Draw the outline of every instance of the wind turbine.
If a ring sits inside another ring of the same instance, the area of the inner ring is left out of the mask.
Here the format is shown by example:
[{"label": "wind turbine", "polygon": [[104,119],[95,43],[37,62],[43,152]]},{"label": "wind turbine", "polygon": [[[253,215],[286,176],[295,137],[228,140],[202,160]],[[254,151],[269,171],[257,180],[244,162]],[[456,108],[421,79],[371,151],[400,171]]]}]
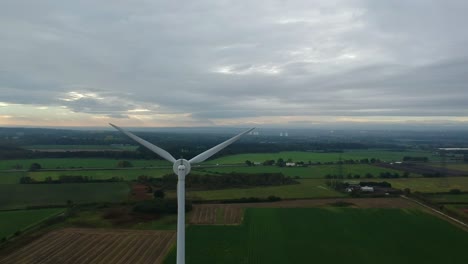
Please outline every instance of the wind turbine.
[{"label": "wind turbine", "polygon": [[254,128],[249,129],[233,137],[198,155],[189,160],[181,159],[176,160],[172,155],[165,150],[117,126],[110,123],[110,125],[137,142],[173,164],[173,171],[178,176],[177,193],[178,208],[177,225],[177,264],[185,264],[185,178],[189,173],[191,169],[191,164],[199,163],[204,161],[229,145],[236,141],[242,136],[252,131]]}]

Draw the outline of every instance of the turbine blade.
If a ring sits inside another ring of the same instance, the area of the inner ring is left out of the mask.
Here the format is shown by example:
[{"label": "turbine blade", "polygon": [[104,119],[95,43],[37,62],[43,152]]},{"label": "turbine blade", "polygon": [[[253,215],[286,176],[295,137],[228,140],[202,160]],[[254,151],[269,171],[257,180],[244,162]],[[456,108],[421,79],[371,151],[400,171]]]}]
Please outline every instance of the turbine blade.
[{"label": "turbine blade", "polygon": [[212,148],[196,156],[190,160],[189,161],[191,164],[203,162],[204,161],[224,148],[236,141],[242,136],[250,132],[256,128],[252,128],[239,134],[229,139],[224,142],[219,144]]},{"label": "turbine blade", "polygon": [[160,156],[165,159],[171,162],[173,164],[176,160],[172,155],[165,150],[141,138],[127,131],[126,131],[119,127],[113,124],[109,123],[112,126],[118,130],[132,139]]}]

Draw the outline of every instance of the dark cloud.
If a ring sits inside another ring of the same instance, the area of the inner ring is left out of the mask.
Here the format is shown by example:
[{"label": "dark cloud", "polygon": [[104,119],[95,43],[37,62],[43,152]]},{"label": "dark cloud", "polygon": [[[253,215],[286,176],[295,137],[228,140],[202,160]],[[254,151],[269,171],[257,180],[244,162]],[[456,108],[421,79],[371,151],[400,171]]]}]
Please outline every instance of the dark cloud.
[{"label": "dark cloud", "polygon": [[468,7],[467,1],[267,1],[188,1],[184,3],[151,1],[20,1],[3,1],[0,5],[0,79],[1,101],[7,103],[63,106],[74,112],[106,115],[117,118],[131,118],[136,115],[186,115],[190,122],[209,123],[219,119],[252,118],[283,116],[350,116],[427,117],[436,116],[463,117],[468,115],[466,108],[468,75],[468,32],[463,27],[468,22],[464,12]]}]

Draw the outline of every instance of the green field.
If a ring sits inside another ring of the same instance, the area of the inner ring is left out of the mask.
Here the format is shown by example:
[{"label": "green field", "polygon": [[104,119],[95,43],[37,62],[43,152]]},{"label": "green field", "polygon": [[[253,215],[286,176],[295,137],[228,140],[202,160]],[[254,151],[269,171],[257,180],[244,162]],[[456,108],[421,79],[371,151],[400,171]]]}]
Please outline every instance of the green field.
[{"label": "green field", "polygon": [[[468,233],[436,217],[417,210],[385,209],[365,209],[333,208],[325,209],[311,208],[307,209],[299,208],[263,208],[259,209],[247,209],[243,225],[237,226],[189,226],[187,230],[186,255],[187,263],[221,263],[225,264],[252,263],[260,264],[291,263],[329,263],[333,264],[352,263],[374,264],[417,263],[435,264],[446,263],[461,263],[466,262],[465,250],[468,243]],[[175,263],[175,251],[173,249],[164,263]]]},{"label": "green field", "polygon": [[55,208],[53,209],[42,209],[30,210],[8,211],[0,211],[0,239],[8,237],[12,235],[18,231],[22,231],[38,223],[43,221],[64,211],[64,209],[59,209]]},{"label": "green field", "polygon": [[0,209],[10,209],[25,208],[29,206],[54,205],[65,205],[68,200],[78,203],[111,202],[119,202],[126,201],[128,197],[129,189],[128,183],[85,183],[63,184],[0,184]]},{"label": "green field", "polygon": [[321,179],[314,180],[299,180],[300,184],[299,184],[265,187],[243,188],[224,189],[220,190],[198,191],[189,191],[186,196],[193,199],[210,200],[233,199],[248,197],[266,198],[271,195],[278,196],[284,199],[301,198],[316,198],[339,197],[345,196],[345,194],[340,193],[328,188],[325,183],[325,180]]},{"label": "green field", "polygon": [[[326,175],[339,175],[340,170],[338,165],[313,165],[315,166],[303,167],[289,167],[267,166],[238,167],[216,167],[203,169],[208,172],[227,173],[233,172],[244,173],[276,173],[280,172],[287,176],[293,177],[297,176],[301,178],[325,178]],[[359,174],[363,180],[366,173],[370,173],[376,177],[381,173],[386,172],[403,174],[403,172],[395,170],[364,164],[345,164],[341,166],[342,170],[342,175],[346,177],[346,175],[350,174],[354,175]]]},{"label": "green field", "polygon": [[434,156],[433,156],[431,152],[415,151],[397,151],[375,150],[355,150],[351,151],[346,151],[342,153],[327,153],[305,152],[292,151],[290,152],[266,153],[253,153],[233,155],[223,157],[209,161],[207,163],[230,164],[243,163],[247,160],[254,162],[263,162],[266,160],[276,160],[282,157],[285,161],[290,159],[296,162],[301,161],[308,162],[309,160],[312,162],[324,162],[339,161],[341,155],[341,160],[349,160],[347,159],[358,160],[368,158],[368,159],[375,158],[384,161],[401,161],[404,156],[425,156],[433,160],[439,158]]},{"label": "green field", "polygon": [[[45,158],[41,159],[28,159],[6,160],[0,160],[0,170],[9,170],[13,169],[18,165],[24,169],[28,169],[32,163],[39,163],[43,169],[78,168],[116,168],[117,164],[120,159],[98,158]],[[132,163],[134,167],[141,167],[164,166],[172,166],[169,162],[161,160],[138,160],[126,159]]]},{"label": "green field", "polygon": [[440,192],[447,192],[453,189],[459,189],[463,191],[468,191],[468,177],[444,177],[440,178],[426,178],[388,179],[382,179],[391,183],[393,188],[401,189],[410,188],[412,192],[416,191],[429,193]]}]

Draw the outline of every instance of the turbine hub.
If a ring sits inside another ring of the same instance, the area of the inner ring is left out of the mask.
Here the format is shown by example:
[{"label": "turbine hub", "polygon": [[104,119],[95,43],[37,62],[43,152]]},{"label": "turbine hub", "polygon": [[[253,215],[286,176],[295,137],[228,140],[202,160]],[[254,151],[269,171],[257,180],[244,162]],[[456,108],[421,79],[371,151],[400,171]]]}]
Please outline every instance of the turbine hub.
[{"label": "turbine hub", "polygon": [[179,166],[183,166],[185,167],[180,169],[185,169],[185,175],[188,175],[190,173],[191,167],[190,162],[185,159],[179,159],[175,161],[173,165],[173,170],[176,175],[179,175]]}]

